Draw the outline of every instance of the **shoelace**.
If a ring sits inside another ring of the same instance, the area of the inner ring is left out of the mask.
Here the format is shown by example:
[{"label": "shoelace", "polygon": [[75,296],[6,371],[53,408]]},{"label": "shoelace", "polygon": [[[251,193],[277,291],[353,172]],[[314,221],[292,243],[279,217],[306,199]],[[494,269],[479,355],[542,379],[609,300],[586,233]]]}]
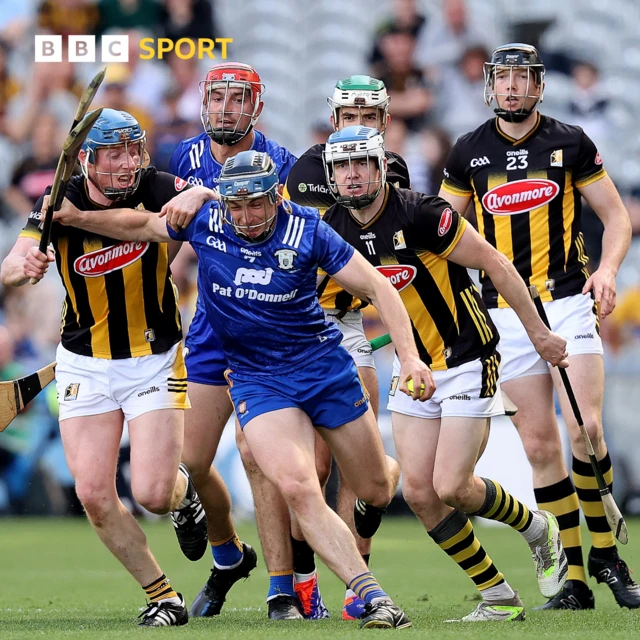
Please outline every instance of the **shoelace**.
[{"label": "shoelace", "polygon": [[138,615],[137,619],[145,618],[149,616],[153,613],[160,608],[160,603],[155,603],[147,602],[147,608]]},{"label": "shoelace", "polygon": [[543,572],[549,567],[551,566],[552,562],[551,554],[547,548],[542,546],[537,546],[532,551],[532,557],[537,566],[538,571]]},{"label": "shoelace", "polygon": [[636,588],[640,588],[640,586],[636,584],[630,574],[630,570],[624,561],[620,561],[616,563],[616,568],[620,574],[623,582],[629,586],[635,586]]}]

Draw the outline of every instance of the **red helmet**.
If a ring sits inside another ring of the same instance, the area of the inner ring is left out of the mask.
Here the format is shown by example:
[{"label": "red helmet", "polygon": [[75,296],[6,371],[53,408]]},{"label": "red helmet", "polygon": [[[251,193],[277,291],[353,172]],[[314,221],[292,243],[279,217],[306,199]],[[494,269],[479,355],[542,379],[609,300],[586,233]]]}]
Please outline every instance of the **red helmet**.
[{"label": "red helmet", "polygon": [[[203,97],[201,109],[201,119],[205,131],[214,142],[224,145],[234,145],[247,135],[256,124],[258,117],[258,113],[261,102],[261,97],[264,92],[264,85],[255,69],[247,64],[232,62],[225,62],[212,67],[207,74],[206,79],[200,83],[200,90]],[[228,108],[227,99],[233,90],[239,90],[236,95],[241,101],[239,110]],[[221,103],[221,108],[211,110],[214,95]],[[243,128],[242,121],[248,118],[248,123]],[[229,119],[233,120],[233,124],[229,124]]]}]

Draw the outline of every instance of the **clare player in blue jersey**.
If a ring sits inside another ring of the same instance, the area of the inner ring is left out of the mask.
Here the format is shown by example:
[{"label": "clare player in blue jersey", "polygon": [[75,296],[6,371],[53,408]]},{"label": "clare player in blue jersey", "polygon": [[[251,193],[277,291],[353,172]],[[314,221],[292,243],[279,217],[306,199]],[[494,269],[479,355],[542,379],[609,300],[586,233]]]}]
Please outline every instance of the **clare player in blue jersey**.
[{"label": "clare player in blue jersey", "polygon": [[[360,500],[381,512],[391,499],[398,479],[398,466],[385,456],[377,426],[352,358],[341,345],[341,332],[325,319],[316,297],[316,271],[319,266],[349,292],[376,305],[391,335],[401,364],[399,389],[417,400],[426,400],[435,390],[430,370],[418,356],[408,315],[396,290],[374,267],[319,219],[317,211],[282,201],[274,162],[265,154],[249,150],[226,161],[220,180],[221,207],[215,202],[201,208],[186,228],[176,232],[162,218],[145,211],[130,210],[86,215],[65,203],[57,218],[61,222],[94,231],[108,227],[111,235],[132,240],[166,241],[171,238],[191,242],[199,258],[207,317],[218,332],[229,367],[227,374],[232,400],[248,445],[263,473],[280,490],[309,543],[326,565],[366,603],[360,626],[367,628],[402,628],[412,624],[379,585],[358,552],[353,536],[342,520],[326,505],[314,464],[314,427],[329,445],[348,482]],[[413,393],[409,392],[408,381],[413,380]]]},{"label": "clare player in blue jersey", "polygon": [[[189,468],[207,514],[208,532],[214,563],[211,575],[191,606],[190,613],[192,617],[217,615],[220,611],[226,594],[234,582],[247,576],[256,564],[255,552],[247,545],[239,543],[231,518],[231,503],[228,490],[212,463],[224,428],[233,411],[224,374],[227,363],[218,335],[207,319],[204,306],[203,278],[199,277],[196,310],[185,340],[185,360],[187,368],[188,390],[192,408],[185,417],[184,462]],[[202,95],[201,116],[204,132],[180,143],[172,154],[169,171],[192,184],[216,189],[225,160],[247,150],[265,152],[274,160],[280,181],[283,185],[296,157],[255,128],[263,106],[262,97],[264,86],[258,73],[250,65],[226,61],[212,66],[200,86]],[[289,512],[281,496],[259,470],[246,445],[242,432],[237,430],[238,443],[253,495],[262,497],[256,505],[256,518],[267,568],[273,574],[268,595],[268,617],[278,619],[302,619],[295,596],[294,571]],[[317,606],[304,612],[309,617],[325,617],[326,611],[318,592]],[[177,228],[183,226],[183,210],[173,215],[168,212],[168,222]],[[180,252],[178,260],[188,259],[192,252],[187,245]],[[300,545],[313,563],[314,553],[304,542]],[[290,577],[290,588],[284,588],[282,574],[286,571]]]}]

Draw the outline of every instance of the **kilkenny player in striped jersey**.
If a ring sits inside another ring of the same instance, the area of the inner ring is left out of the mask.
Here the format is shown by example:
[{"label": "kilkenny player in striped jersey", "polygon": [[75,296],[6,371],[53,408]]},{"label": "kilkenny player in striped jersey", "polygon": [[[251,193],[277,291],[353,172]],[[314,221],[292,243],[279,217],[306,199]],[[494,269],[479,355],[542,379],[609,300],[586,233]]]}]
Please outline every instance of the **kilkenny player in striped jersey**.
[{"label": "kilkenny player in striped jersey", "polygon": [[420,404],[404,401],[397,389],[404,383],[396,360],[388,405],[393,415],[394,440],[404,478],[403,495],[434,540],[447,552],[472,579],[484,598],[475,610],[462,619],[467,621],[524,619],[524,606],[475,537],[468,513],[507,523],[523,535],[534,556],[541,593],[555,596],[566,579],[566,559],[559,540],[557,522],[550,513],[530,510],[493,480],[474,476],[474,468],[484,443],[491,416],[504,414],[499,378],[498,334],[465,268],[481,268],[494,277],[497,287],[518,312],[542,356],[555,364],[565,365],[565,340],[545,328],[515,268],[482,238],[446,201],[386,184],[386,164],[382,137],[375,128],[349,127],[330,135],[324,156],[328,183],[338,202],[325,213],[324,220],[384,274],[399,291],[413,325],[413,331],[421,358],[432,369],[436,390],[428,400]]},{"label": "kilkenny player in striped jersey", "polygon": [[[61,341],[57,353],[56,381],[60,410],[60,428],[68,466],[75,479],[76,492],[97,535],[144,589],[150,604],[141,617],[141,626],[170,626],[187,624],[188,616],[183,597],[174,590],[151,553],[142,530],[118,498],[114,481],[124,418],[128,421],[131,449],[132,493],[138,503],[158,515],[177,509],[191,531],[206,531],[206,518],[186,467],[181,462],[185,409],[189,408],[181,341],[182,333],[176,292],[168,267],[167,243],[123,242],[53,222],[50,248],[46,256],[39,251],[42,218],[47,206],[49,188],[37,203],[11,252],[2,265],[2,283],[21,287],[32,278],[41,279],[54,259],[66,292],[62,315]],[[80,151],[79,158],[84,175],[73,177],[65,195],[77,208],[87,212],[123,206],[158,211],[188,186],[183,180],[144,165],[146,136],[135,119],[126,112],[104,109]],[[208,200],[213,192],[200,186],[181,196],[180,200],[191,208]],[[190,540],[178,537],[186,556],[191,553]]]},{"label": "kilkenny player in striped jersey", "polygon": [[[602,428],[604,372],[602,343],[599,334],[599,320],[607,316],[615,307],[615,275],[627,251],[631,237],[629,217],[595,147],[583,130],[538,113],[537,106],[543,97],[545,68],[534,46],[516,43],[498,47],[485,67],[485,99],[488,105],[496,101],[495,116],[458,140],[448,160],[440,195],[463,213],[473,201],[480,234],[511,261],[527,285],[536,285],[553,329],[567,340],[570,366],[568,374],[600,464],[608,482],[612,482],[612,468]],[[540,358],[508,301],[497,291],[491,275],[481,271],[482,297],[502,337],[499,348],[503,358],[502,383],[505,391],[520,409],[514,419],[532,467],[537,505],[557,515],[569,564],[569,577],[563,591],[542,608],[588,609],[594,606],[593,594],[587,586],[582,554],[579,510],[581,504],[593,541],[588,564],[589,574],[610,586],[619,606],[640,608],[640,587],[631,578],[625,563],[618,556],[613,535],[609,528],[581,434],[556,370],[551,370]],[[605,224],[602,259],[598,270],[590,276],[580,217],[583,196]],[[560,398],[563,416],[571,435],[573,483],[565,467],[553,402],[554,384]]]}]

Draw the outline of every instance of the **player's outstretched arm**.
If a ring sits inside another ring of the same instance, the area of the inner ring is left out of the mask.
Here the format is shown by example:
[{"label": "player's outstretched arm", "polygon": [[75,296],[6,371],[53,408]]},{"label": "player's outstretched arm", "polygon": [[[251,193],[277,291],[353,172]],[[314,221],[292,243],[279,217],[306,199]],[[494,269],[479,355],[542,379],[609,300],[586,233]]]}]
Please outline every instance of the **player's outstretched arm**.
[{"label": "player's outstretched arm", "polygon": [[599,267],[588,279],[583,289],[584,295],[593,289],[595,299],[599,306],[600,316],[602,320],[614,310],[616,302],[616,285],[615,278],[621,264],[629,249],[632,233],[630,218],[628,213],[611,178],[607,175],[595,182],[579,188],[580,192],[601,220],[604,226],[604,232],[602,240],[602,255]]},{"label": "player's outstretched arm", "polygon": [[[157,242],[167,242],[170,238],[167,229],[166,221],[156,213],[135,209],[113,209],[89,211],[81,211],[65,198],[59,211],[55,212],[54,220],[61,224],[82,229],[89,232],[107,236],[111,238],[123,240],[135,240]],[[48,195],[44,200],[43,207],[47,207]]]},{"label": "player's outstretched arm", "polygon": [[[368,261],[356,250],[347,264],[332,276],[337,283],[350,293],[362,299],[367,299],[375,306],[388,330],[402,366],[400,374],[400,389],[415,399],[426,400],[435,392],[435,385],[430,370],[420,359],[413,335],[410,319],[398,292],[382,274],[367,262]],[[413,393],[409,392],[407,385],[408,380],[413,380]],[[420,391],[422,385],[425,391]]]},{"label": "player's outstretched arm", "polygon": [[32,279],[39,280],[43,278],[51,262],[55,260],[53,249],[49,248],[46,256],[39,251],[39,240],[32,237],[19,237],[10,252],[3,261],[0,270],[0,281],[6,286],[20,287]]},{"label": "player's outstretched arm", "polygon": [[548,330],[540,318],[531,299],[524,282],[509,259],[494,248],[475,231],[471,226],[467,225],[455,247],[446,259],[468,268],[484,270],[490,278],[497,290],[518,315],[538,353],[551,364],[562,367],[567,367],[566,340],[561,336]]}]

